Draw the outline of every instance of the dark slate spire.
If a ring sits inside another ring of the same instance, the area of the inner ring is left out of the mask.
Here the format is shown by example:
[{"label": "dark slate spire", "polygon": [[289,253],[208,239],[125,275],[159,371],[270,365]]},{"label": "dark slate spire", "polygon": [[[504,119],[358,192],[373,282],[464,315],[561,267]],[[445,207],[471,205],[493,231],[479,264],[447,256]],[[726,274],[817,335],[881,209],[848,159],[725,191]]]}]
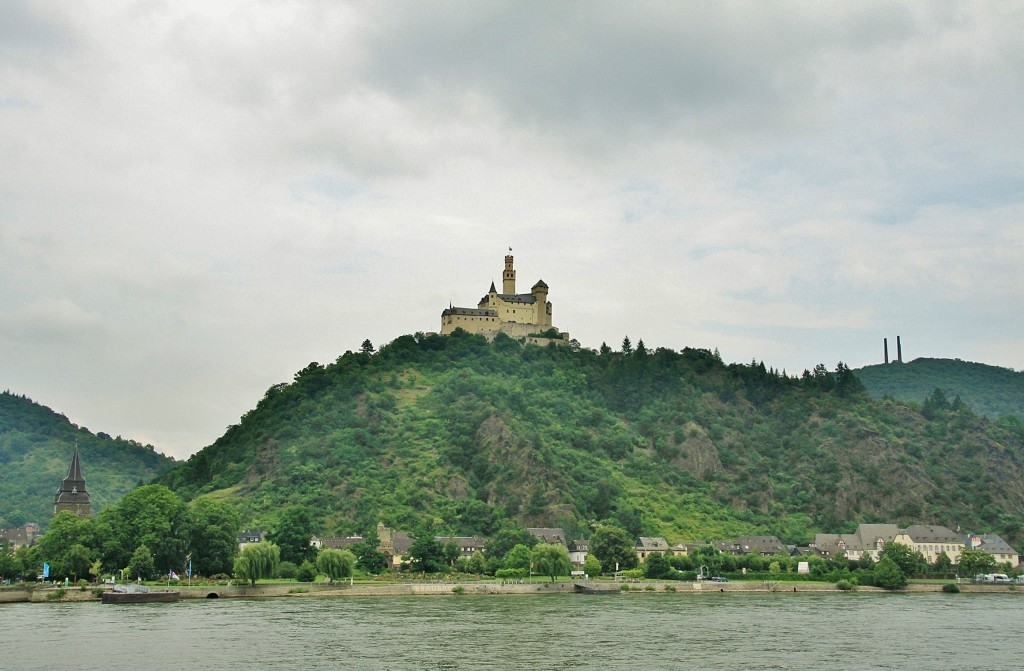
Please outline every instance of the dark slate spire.
[{"label": "dark slate spire", "polygon": [[90,499],[86,487],[86,481],[82,475],[77,440],[68,472],[56,494],[54,514],[66,510],[70,510],[80,517],[87,517],[91,511]]},{"label": "dark slate spire", "polygon": [[493,280],[492,280],[488,294],[489,293],[496,293],[496,288]]}]

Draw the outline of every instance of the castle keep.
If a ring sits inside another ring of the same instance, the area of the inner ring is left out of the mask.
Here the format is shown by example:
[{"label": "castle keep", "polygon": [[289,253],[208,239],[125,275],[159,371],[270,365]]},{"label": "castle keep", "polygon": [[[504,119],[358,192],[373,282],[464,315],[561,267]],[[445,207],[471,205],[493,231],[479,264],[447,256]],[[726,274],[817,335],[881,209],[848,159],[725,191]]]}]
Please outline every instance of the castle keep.
[{"label": "castle keep", "polygon": [[[441,313],[441,335],[447,335],[460,328],[470,333],[482,334],[491,339],[500,332],[517,339],[546,333],[554,329],[552,322],[552,304],[547,299],[548,285],[539,279],[533,286],[530,293],[522,294],[516,293],[516,275],[513,265],[513,255],[506,255],[502,278],[502,292],[498,292],[492,280],[488,293],[481,298],[476,308],[450,307]],[[568,341],[568,333],[559,333],[555,338]]]}]

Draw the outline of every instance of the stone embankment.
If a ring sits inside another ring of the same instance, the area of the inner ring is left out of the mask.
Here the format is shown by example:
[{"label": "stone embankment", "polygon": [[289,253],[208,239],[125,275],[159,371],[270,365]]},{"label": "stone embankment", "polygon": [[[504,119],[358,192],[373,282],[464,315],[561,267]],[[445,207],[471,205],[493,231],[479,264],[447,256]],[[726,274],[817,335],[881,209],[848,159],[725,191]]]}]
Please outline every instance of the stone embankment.
[{"label": "stone embankment", "polygon": [[[838,591],[834,584],[799,582],[754,582],[742,581],[723,583],[708,582],[650,581],[627,583],[601,581],[571,582],[537,581],[531,582],[443,582],[356,583],[352,585],[345,583],[276,583],[245,585],[178,586],[183,599],[304,597],[410,596],[425,595],[571,594],[576,593],[630,595],[660,593],[693,594],[742,593],[834,593]],[[33,586],[0,588],[0,603],[71,601],[98,601],[104,588],[92,587],[83,590],[77,587],[63,588]],[[1024,595],[1024,590],[1012,585],[985,585],[961,583],[961,593],[995,593]],[[936,583],[915,583],[898,592],[903,593],[941,593],[943,585]],[[887,590],[874,587],[856,587],[856,591],[862,593],[882,593]]]}]

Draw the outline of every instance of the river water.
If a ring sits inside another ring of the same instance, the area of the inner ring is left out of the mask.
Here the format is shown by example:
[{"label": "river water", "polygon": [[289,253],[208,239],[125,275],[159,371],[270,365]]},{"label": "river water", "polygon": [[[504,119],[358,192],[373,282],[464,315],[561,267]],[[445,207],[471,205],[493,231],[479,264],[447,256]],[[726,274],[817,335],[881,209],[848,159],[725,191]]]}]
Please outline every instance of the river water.
[{"label": "river water", "polygon": [[1019,669],[1024,664],[1024,598],[1015,595],[875,594],[838,593],[832,594],[695,595],[679,594],[302,598],[190,600],[175,604],[119,606],[94,603],[0,604],[0,670],[202,670],[430,669],[441,670],[518,669],[824,669]]}]

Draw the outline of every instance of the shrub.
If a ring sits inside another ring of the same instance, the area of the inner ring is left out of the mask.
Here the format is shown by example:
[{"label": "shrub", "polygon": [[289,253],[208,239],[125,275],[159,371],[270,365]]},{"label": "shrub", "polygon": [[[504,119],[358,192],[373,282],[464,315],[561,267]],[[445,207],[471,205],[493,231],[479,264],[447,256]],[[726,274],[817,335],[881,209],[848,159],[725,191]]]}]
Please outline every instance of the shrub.
[{"label": "shrub", "polygon": [[461,585],[457,585],[452,588],[452,592],[455,594],[463,594],[465,590],[465,588]]},{"label": "shrub", "polygon": [[646,590],[644,591],[651,591],[651,592],[655,591],[655,587],[652,585],[646,585],[644,589]]},{"label": "shrub", "polygon": [[620,591],[624,592],[628,592],[631,588],[628,584],[624,584],[620,586]]},{"label": "shrub", "polygon": [[58,600],[63,599],[66,594],[65,588],[60,588],[47,595],[47,600]]},{"label": "shrub", "polygon": [[836,583],[836,589],[843,591],[849,591],[853,590],[853,585],[849,581],[845,580],[841,580]]},{"label": "shrub", "polygon": [[300,582],[312,582],[315,580],[317,573],[316,568],[311,561],[306,560],[295,570],[295,579]]},{"label": "shrub", "polygon": [[287,561],[282,561],[278,566],[277,577],[284,579],[292,579],[296,577],[297,567],[293,562]]},{"label": "shrub", "polygon": [[677,591],[675,586],[673,585],[665,585],[663,589],[664,589],[665,592],[675,592]]},{"label": "shrub", "polygon": [[948,583],[943,585],[942,590],[945,593],[959,593],[961,588],[955,583]]}]

